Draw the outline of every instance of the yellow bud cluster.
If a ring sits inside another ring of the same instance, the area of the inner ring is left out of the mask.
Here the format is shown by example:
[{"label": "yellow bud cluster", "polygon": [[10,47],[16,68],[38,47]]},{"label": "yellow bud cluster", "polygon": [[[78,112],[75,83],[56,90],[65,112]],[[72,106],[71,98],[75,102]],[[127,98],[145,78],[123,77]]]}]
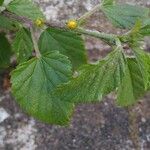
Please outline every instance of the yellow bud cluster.
[{"label": "yellow bud cluster", "polygon": [[44,20],[40,18],[35,20],[35,25],[38,27],[40,27],[44,26]]},{"label": "yellow bud cluster", "polygon": [[78,26],[78,24],[76,20],[69,20],[67,23],[67,28],[71,29],[72,30],[76,29]]}]

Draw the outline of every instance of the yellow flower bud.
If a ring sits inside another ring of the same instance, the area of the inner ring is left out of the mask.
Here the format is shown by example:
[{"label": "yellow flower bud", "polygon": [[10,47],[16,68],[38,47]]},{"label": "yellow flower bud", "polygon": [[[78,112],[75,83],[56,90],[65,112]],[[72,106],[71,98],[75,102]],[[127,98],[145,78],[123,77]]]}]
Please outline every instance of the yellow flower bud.
[{"label": "yellow flower bud", "polygon": [[71,29],[72,30],[77,28],[78,26],[78,24],[76,20],[69,20],[67,23],[67,28]]},{"label": "yellow flower bud", "polygon": [[41,27],[44,25],[44,20],[40,18],[38,19],[36,19],[35,24],[36,26]]}]

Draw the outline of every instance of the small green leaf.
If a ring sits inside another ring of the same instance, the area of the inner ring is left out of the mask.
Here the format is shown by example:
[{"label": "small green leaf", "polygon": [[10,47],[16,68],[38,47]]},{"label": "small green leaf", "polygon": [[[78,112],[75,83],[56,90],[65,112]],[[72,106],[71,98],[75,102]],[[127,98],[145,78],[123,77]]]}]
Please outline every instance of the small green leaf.
[{"label": "small green leaf", "polygon": [[59,29],[51,28],[49,28],[43,32],[40,38],[39,43],[40,51],[43,53],[48,52],[46,51],[58,50],[63,54],[69,57],[69,58],[73,64],[73,65],[75,68],[83,64],[87,63],[87,59],[85,49],[84,43],[81,37],[75,33],[70,31],[67,31]]},{"label": "small green leaf", "polygon": [[0,0],[0,6],[3,4],[4,0]]},{"label": "small green leaf", "polygon": [[33,46],[32,39],[31,41],[31,36],[30,32],[26,29],[25,28],[21,28],[16,34],[16,36],[12,44],[13,51],[16,53],[18,61],[21,62],[28,60],[30,56],[31,57],[32,56]]},{"label": "small green leaf", "polygon": [[138,20],[137,20],[135,24],[131,30],[130,36],[134,36],[135,35],[136,37],[139,32],[142,26],[142,21]]},{"label": "small green leaf", "polygon": [[116,0],[103,0],[102,2],[102,6],[106,6],[115,4]]},{"label": "small green leaf", "polygon": [[128,40],[130,37],[132,42],[134,38],[135,41],[139,40],[143,40],[144,35],[145,36],[149,36],[150,34],[150,19],[147,19],[143,21],[143,22],[139,20],[137,21],[135,25],[132,29],[129,35]]},{"label": "small green leaf", "polygon": [[150,19],[146,19],[143,24],[143,25],[140,30],[139,33],[144,36],[150,36]]},{"label": "small green leaf", "polygon": [[0,16],[0,28],[5,29],[13,30],[17,28],[18,24],[18,23],[7,18],[1,15]]},{"label": "small green leaf", "polygon": [[145,93],[145,89],[141,72],[138,64],[137,63],[136,59],[131,58],[133,59],[128,59],[128,62],[126,66],[125,74],[122,80],[122,82],[119,87],[118,92],[118,97],[117,104],[121,106],[128,106],[133,104]]},{"label": "small green leaf", "polygon": [[149,11],[150,10],[139,6],[134,6],[126,4],[123,5],[117,5],[103,6],[102,9],[105,14],[108,18],[113,24],[115,26],[121,28],[129,28],[129,29],[133,27],[138,19],[141,20],[146,19],[144,18],[148,18]]},{"label": "small green leaf", "polygon": [[150,18],[148,18],[143,21],[143,25],[150,25]]},{"label": "small green leaf", "polygon": [[21,64],[11,73],[12,91],[17,101],[20,105],[27,113],[40,120],[47,123],[51,123],[56,124],[63,125],[67,124],[69,120],[72,113],[73,105],[72,103],[65,102],[59,101],[61,100],[54,98],[56,97],[52,97],[51,92],[60,84],[68,81],[71,75],[72,75],[70,61],[65,56],[60,54],[56,51],[55,51],[44,54],[40,57],[42,58],[34,58],[26,62]]},{"label": "small green leaf", "polygon": [[145,25],[147,26],[143,26],[140,31],[140,34],[146,36],[150,36],[150,25]]},{"label": "small green leaf", "polygon": [[132,46],[132,49],[136,57],[137,62],[139,66],[139,68],[141,71],[145,86],[146,90],[150,84],[150,54],[145,52],[143,51],[145,50],[140,49],[140,46],[136,47],[135,45],[133,48]]},{"label": "small green leaf", "polygon": [[40,10],[32,1],[28,0],[14,0],[8,4],[7,9],[9,11],[16,14],[16,15],[21,16],[28,17],[28,18],[33,20],[34,21],[39,18],[43,18],[44,20],[44,18],[43,14]]},{"label": "small green leaf", "polygon": [[0,68],[7,67],[10,63],[10,57],[12,53],[11,52],[11,48],[9,43],[6,37],[5,38],[5,34],[1,33],[0,34]]},{"label": "small green leaf", "polygon": [[87,103],[88,102],[100,101],[102,97],[106,95],[116,89],[116,88],[121,81],[124,71],[124,57],[121,50],[117,48],[117,49],[112,52],[103,60],[96,64],[83,66],[79,71],[78,76],[74,78],[69,82],[65,84],[58,87],[54,93],[54,95],[60,97],[62,101],[66,101],[78,103],[83,102]]}]

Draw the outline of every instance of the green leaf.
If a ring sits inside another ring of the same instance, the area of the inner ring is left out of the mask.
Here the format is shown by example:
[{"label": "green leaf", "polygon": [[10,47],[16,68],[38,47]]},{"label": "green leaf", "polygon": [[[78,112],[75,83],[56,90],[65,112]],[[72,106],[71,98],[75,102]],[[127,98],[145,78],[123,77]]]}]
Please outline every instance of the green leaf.
[{"label": "green leaf", "polygon": [[18,27],[18,23],[7,18],[1,15],[0,16],[0,28],[5,29],[13,30],[17,28]]},{"label": "green leaf", "polygon": [[140,34],[144,36],[150,36],[150,19],[146,19],[143,24],[143,25],[140,30]]},{"label": "green leaf", "polygon": [[0,34],[0,68],[7,67],[10,63],[11,49],[10,45],[6,37],[5,38],[5,34],[1,33]]},{"label": "green leaf", "polygon": [[145,36],[149,36],[150,34],[150,19],[147,19],[142,22],[141,20],[138,20],[134,26],[129,34],[129,37],[127,37],[128,40],[130,37],[132,42],[134,38],[135,41],[143,40],[144,35]]},{"label": "green leaf", "polygon": [[150,36],[150,25],[148,25],[143,27],[142,26],[140,33],[142,35],[146,36]]},{"label": "green leaf", "polygon": [[143,21],[143,25],[150,25],[150,18],[148,18]]},{"label": "green leaf", "polygon": [[56,124],[63,125],[67,124],[69,120],[72,113],[73,105],[72,103],[65,102],[59,101],[61,100],[54,98],[56,97],[52,97],[51,92],[60,84],[68,81],[71,75],[72,74],[71,69],[70,61],[65,56],[60,54],[56,51],[54,51],[43,55],[41,58],[34,58],[26,62],[21,64],[11,73],[12,91],[17,100],[17,101],[20,105],[27,113],[40,120],[47,123],[51,123]]},{"label": "green leaf", "polygon": [[139,6],[134,6],[126,4],[122,5],[117,5],[103,6],[102,9],[105,14],[112,23],[115,26],[121,28],[130,28],[128,29],[132,28],[138,19],[141,20],[145,19],[143,18],[148,18],[149,11],[150,10]]},{"label": "green leaf", "polygon": [[146,90],[150,84],[150,54],[145,52],[143,51],[145,50],[140,49],[140,46],[136,47],[132,47],[132,49],[136,57],[137,62],[139,66],[139,68],[141,71],[145,86]]},{"label": "green leaf", "polygon": [[138,20],[137,20],[135,24],[131,30],[130,35],[130,36],[134,37],[132,36],[137,36],[138,33],[139,35],[139,32],[142,26],[142,21]]},{"label": "green leaf", "polygon": [[3,4],[4,0],[0,0],[0,6]]},{"label": "green leaf", "polygon": [[116,89],[116,88],[121,81],[124,71],[124,57],[120,48],[117,48],[117,49],[110,53],[105,59],[101,61],[96,64],[83,66],[79,71],[78,76],[74,78],[69,82],[65,84],[58,87],[54,93],[54,95],[60,97],[61,101],[66,101],[78,103],[83,102],[89,102],[100,101],[102,97],[106,95]]},{"label": "green leaf", "polygon": [[115,4],[116,0],[103,0],[102,2],[102,6],[106,6]]},{"label": "green leaf", "polygon": [[16,36],[12,44],[13,51],[16,53],[18,61],[21,62],[23,62],[29,59],[29,57],[33,56],[32,55],[33,47],[33,45],[30,32],[26,29],[25,28],[21,28],[16,34]]},{"label": "green leaf", "polygon": [[87,63],[87,59],[85,49],[84,42],[80,36],[73,32],[69,31],[67,31],[59,29],[51,28],[49,28],[43,32],[40,38],[39,43],[40,51],[43,53],[48,52],[46,51],[58,50],[63,54],[69,57],[69,58],[73,64],[74,67],[76,68],[81,65]]},{"label": "green leaf", "polygon": [[43,14],[40,10],[32,1],[28,0],[13,0],[12,3],[11,1],[7,7],[7,10],[11,12],[17,14],[15,15],[21,16],[28,17],[28,18],[33,20],[34,21],[39,18],[43,18],[44,20],[44,18]]},{"label": "green leaf", "polygon": [[133,104],[136,103],[139,98],[145,93],[145,89],[141,72],[138,64],[136,60],[136,59],[131,58],[133,59],[128,59],[128,62],[126,66],[125,74],[122,80],[122,82],[119,87],[118,91],[118,95],[117,104],[121,106],[128,106]]}]

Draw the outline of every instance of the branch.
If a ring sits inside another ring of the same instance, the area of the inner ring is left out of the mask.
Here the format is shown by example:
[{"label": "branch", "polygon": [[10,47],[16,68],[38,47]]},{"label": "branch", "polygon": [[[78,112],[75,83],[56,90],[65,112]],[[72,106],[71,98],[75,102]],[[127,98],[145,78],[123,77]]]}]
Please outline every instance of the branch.
[{"label": "branch", "polygon": [[[94,30],[96,31],[92,30],[88,30],[83,28],[76,28],[78,29],[72,30],[72,31],[78,34],[88,35],[89,36],[101,39],[102,40],[108,44],[115,44],[116,37],[117,39],[118,37],[118,36],[114,34],[109,34],[101,32]],[[22,23],[29,28],[33,27],[34,25],[33,21],[25,17],[19,16],[16,15],[7,11],[5,11],[1,14],[6,17],[7,17],[12,20],[18,21]],[[71,30],[67,28],[66,25],[66,24],[55,23],[45,22],[45,24],[47,27],[58,28],[56,29],[66,30],[70,31]],[[94,13],[96,10],[97,9],[94,9]],[[95,8],[99,8],[97,7],[99,6],[95,7]]]},{"label": "branch", "polygon": [[32,27],[33,26],[33,22],[29,19],[25,17],[21,16],[18,16],[6,10],[2,12],[2,15],[10,19],[10,20],[17,21],[22,23],[26,26],[28,27]]},{"label": "branch", "polygon": [[93,9],[86,13],[78,19],[78,21],[80,26],[83,22],[84,24],[84,20],[85,22],[90,16],[91,18],[91,14],[92,15],[96,12],[98,11],[96,10],[100,10],[101,4],[97,4],[99,5],[96,5]]},{"label": "branch", "polygon": [[109,34],[102,32],[91,30],[84,29],[82,28],[77,28],[79,29],[75,30],[76,32],[82,34],[90,36],[97,38],[98,38],[109,44],[115,44],[116,38],[118,38],[117,35],[113,34]]}]

